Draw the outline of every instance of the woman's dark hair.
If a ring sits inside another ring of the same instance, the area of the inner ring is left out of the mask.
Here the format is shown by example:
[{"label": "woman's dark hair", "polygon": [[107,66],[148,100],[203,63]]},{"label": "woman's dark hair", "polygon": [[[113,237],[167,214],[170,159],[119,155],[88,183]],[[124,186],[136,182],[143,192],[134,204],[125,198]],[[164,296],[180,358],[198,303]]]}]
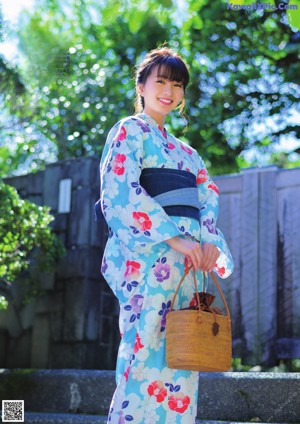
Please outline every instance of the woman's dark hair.
[{"label": "woman's dark hair", "polygon": [[[158,74],[163,77],[171,81],[181,82],[185,91],[186,88],[189,82],[189,72],[185,63],[178,53],[167,47],[162,47],[150,51],[136,69],[136,93],[135,108],[136,112],[141,112],[144,108],[144,98],[140,96],[137,89],[139,84],[145,83],[148,77],[156,66],[158,66]],[[180,111],[182,112],[184,107],[184,98],[180,106]]]}]

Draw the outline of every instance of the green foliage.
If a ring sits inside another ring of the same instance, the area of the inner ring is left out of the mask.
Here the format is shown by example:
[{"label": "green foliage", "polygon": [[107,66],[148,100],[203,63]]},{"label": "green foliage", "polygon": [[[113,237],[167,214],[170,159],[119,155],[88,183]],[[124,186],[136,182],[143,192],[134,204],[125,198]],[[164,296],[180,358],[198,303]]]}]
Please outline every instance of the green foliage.
[{"label": "green foliage", "polygon": [[[28,268],[30,262],[35,262],[37,270],[49,271],[53,269],[57,261],[63,253],[63,249],[60,240],[51,230],[49,225],[53,218],[49,213],[49,208],[38,206],[26,200],[22,200],[14,188],[0,181],[0,281],[1,295],[8,292],[9,284],[15,280],[20,273]],[[2,308],[7,306],[3,298],[0,301]]]},{"label": "green foliage", "polygon": [[237,372],[245,372],[249,371],[254,372],[272,372],[276,373],[281,372],[300,372],[300,359],[296,359],[282,360],[279,361],[278,365],[271,367],[264,367],[259,365],[255,366],[247,365],[242,364],[241,358],[232,358],[232,371]]},{"label": "green foliage", "polygon": [[[33,12],[23,14],[18,35],[24,58],[23,66],[18,68],[2,59],[0,63],[0,88],[3,93],[2,102],[8,116],[2,130],[5,136],[0,144],[0,172],[4,175],[23,171],[19,164],[30,171],[42,168],[44,163],[58,159],[91,155],[100,157],[107,133],[116,121],[133,112],[134,87],[133,74],[134,67],[147,51],[165,42],[182,52],[190,67],[191,83],[187,91],[187,114],[189,118],[188,129],[185,138],[204,158],[215,174],[235,172],[242,166],[254,165],[244,153],[255,145],[262,154],[268,153],[265,163],[276,161],[276,147],[283,135],[292,134],[299,139],[299,128],[285,119],[291,110],[299,108],[299,85],[298,76],[300,72],[299,45],[293,38],[293,33],[288,23],[285,11],[270,12],[239,10],[228,10],[226,1],[186,0],[179,11],[176,1],[138,0],[116,1],[107,3],[94,0],[60,2],[56,0],[41,0]],[[174,112],[168,123],[170,130],[181,137],[185,122]],[[283,163],[291,165],[288,155]]]},{"label": "green foliage", "polygon": [[[293,33],[284,20],[283,13],[272,13],[257,11],[251,12],[243,10],[235,11],[227,9],[227,2],[220,1],[210,2],[189,0],[189,18],[184,24],[185,36],[182,41],[186,49],[189,63],[194,70],[192,86],[189,91],[189,105],[193,122],[196,122],[197,130],[191,133],[190,140],[193,145],[199,144],[201,153],[217,168],[217,172],[232,172],[241,161],[247,164],[243,153],[255,145],[261,152],[272,152],[283,135],[293,133],[299,138],[299,127],[290,125],[281,118],[292,108],[299,109],[299,83],[300,63],[298,59],[299,49],[291,51],[285,48]],[[194,21],[195,15],[202,19],[203,25],[200,29],[195,26]],[[269,142],[267,149],[264,142],[267,138]],[[256,127],[261,127],[259,133]],[[291,63],[294,67],[291,71]]]}]

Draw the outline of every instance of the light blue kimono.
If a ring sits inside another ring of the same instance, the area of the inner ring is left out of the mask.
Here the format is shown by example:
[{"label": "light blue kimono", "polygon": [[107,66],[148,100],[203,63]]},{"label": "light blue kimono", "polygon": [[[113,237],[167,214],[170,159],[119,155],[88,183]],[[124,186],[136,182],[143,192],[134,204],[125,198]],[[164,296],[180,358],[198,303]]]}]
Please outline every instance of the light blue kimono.
[{"label": "light blue kimono", "polygon": [[[116,376],[118,385],[111,406],[108,422],[112,424],[131,422],[135,424],[169,424],[173,423],[194,424],[197,408],[198,374],[194,372],[168,369],[165,360],[165,318],[177,285],[187,265],[184,256],[172,250],[164,241],[175,236],[185,237],[205,243],[212,243],[218,247],[220,254],[214,269],[220,277],[225,278],[230,275],[233,269],[232,257],[222,234],[216,227],[218,212],[218,189],[209,177],[204,164],[196,151],[161,128],[152,117],[145,114],[139,114],[124,119],[117,123],[109,133],[100,164],[101,182],[101,206],[110,231],[102,262],[102,272],[107,282],[120,302],[120,329],[122,337],[118,357]],[[199,220],[184,217],[168,216],[164,210],[139,184],[141,169],[153,167],[179,169],[189,171],[197,177],[200,211]],[[177,299],[177,307],[187,307],[193,296],[192,276],[187,276],[185,285]],[[201,273],[196,277],[201,281]]]}]

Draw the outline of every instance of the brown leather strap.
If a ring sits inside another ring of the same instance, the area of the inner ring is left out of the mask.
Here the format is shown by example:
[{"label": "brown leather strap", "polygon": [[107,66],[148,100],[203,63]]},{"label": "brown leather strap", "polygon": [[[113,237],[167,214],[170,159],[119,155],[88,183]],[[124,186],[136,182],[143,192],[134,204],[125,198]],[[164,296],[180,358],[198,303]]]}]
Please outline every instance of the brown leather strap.
[{"label": "brown leather strap", "polygon": [[[216,278],[212,272],[210,272],[210,274],[219,292],[225,307],[227,316],[230,320],[231,318],[229,308],[226,300],[222,290]],[[170,313],[173,309],[174,303],[176,299],[179,289],[180,288],[183,281],[189,272],[193,267],[194,266],[189,266],[191,267],[187,268],[184,274],[180,280],[177,287],[172,300],[170,308]],[[199,297],[197,284],[196,277],[196,273],[194,269],[193,271],[193,275],[195,290],[196,292],[197,300],[199,307],[199,313],[200,311],[200,299]]]}]

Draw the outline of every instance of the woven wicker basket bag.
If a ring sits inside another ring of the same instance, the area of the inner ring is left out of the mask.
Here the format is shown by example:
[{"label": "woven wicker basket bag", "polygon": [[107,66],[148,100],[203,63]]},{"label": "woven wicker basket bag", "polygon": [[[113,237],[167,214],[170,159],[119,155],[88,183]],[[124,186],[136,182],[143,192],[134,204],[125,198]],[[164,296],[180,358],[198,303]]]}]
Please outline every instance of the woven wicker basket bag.
[{"label": "woven wicker basket bag", "polygon": [[173,306],[179,289],[184,279],[190,270],[191,266],[185,273],[181,279],[174,295],[170,309],[166,317],[166,357],[168,368],[208,372],[206,371],[210,371],[220,372],[229,370],[231,366],[232,354],[232,345],[231,322],[230,312],[226,300],[219,284],[215,277],[211,272],[210,274],[220,294],[226,310],[226,315],[221,315],[211,312],[201,310],[195,272],[194,273],[194,282],[197,296],[198,310],[180,310],[174,311]]}]

